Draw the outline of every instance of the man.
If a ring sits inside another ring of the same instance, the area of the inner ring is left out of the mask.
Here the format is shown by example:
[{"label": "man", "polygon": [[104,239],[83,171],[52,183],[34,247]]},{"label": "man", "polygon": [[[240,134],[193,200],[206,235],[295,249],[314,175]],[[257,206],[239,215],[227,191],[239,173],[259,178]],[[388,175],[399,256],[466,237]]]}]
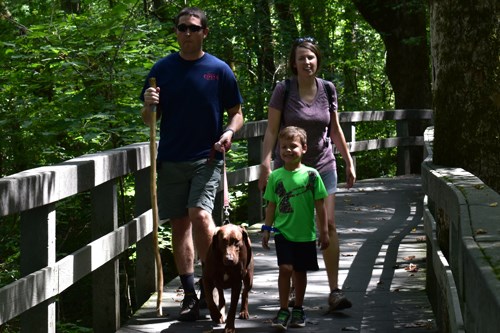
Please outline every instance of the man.
[{"label": "man", "polygon": [[[221,152],[224,147],[229,149],[234,133],[242,127],[244,121],[241,108],[242,98],[234,75],[227,64],[215,57],[203,51],[203,42],[209,31],[205,13],[196,7],[182,9],[175,19],[175,31],[181,50],[158,61],[152,68],[148,76],[156,78],[158,88],[149,87],[148,79],[141,94],[144,106],[140,113],[145,123],[149,125],[150,113],[153,105],[157,105],[158,118],[161,117],[158,156],[158,202],[160,219],[170,219],[172,230],[173,253],[176,265],[185,293],[180,312],[179,321],[196,321],[199,315],[199,303],[194,286],[194,260],[196,247],[200,260],[204,261],[215,228],[211,214],[218,185],[221,177],[222,157]],[[224,130],[223,121],[224,110],[228,115],[228,123]]]}]

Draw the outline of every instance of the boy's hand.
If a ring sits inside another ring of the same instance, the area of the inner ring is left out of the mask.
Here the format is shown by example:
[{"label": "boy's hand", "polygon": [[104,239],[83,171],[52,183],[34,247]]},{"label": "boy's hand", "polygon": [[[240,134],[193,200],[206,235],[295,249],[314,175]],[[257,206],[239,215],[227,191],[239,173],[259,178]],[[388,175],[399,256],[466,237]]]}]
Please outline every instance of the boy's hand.
[{"label": "boy's hand", "polygon": [[263,231],[262,244],[263,248],[269,250],[270,248],[268,244],[270,236],[270,232],[266,230]]}]

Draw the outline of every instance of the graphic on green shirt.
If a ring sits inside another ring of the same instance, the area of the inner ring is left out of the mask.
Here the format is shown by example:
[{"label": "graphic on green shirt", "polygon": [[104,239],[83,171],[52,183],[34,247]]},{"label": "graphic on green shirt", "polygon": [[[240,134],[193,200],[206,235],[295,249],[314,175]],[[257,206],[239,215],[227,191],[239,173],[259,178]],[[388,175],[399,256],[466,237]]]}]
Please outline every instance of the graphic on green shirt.
[{"label": "graphic on green shirt", "polygon": [[291,190],[287,192],[284,186],[282,181],[278,181],[275,192],[281,199],[278,209],[279,209],[280,213],[291,213],[294,211],[292,206],[290,202],[290,198],[300,195],[307,192],[307,191],[311,191],[314,198],[314,186],[316,178],[316,174],[312,171],[308,171],[309,180],[306,186],[301,186]]}]

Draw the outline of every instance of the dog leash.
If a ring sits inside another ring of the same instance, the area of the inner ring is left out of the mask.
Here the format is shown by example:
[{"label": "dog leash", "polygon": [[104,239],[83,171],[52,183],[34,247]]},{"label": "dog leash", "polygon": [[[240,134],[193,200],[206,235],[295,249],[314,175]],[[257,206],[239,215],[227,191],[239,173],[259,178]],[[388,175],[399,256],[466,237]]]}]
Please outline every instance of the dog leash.
[{"label": "dog leash", "polygon": [[228,186],[227,180],[226,163],[226,153],[224,148],[222,148],[223,160],[223,189],[224,201],[223,205],[224,219],[223,224],[229,224],[231,223],[229,218],[230,214],[230,204]]},{"label": "dog leash", "polygon": [[[223,225],[229,224],[231,223],[229,218],[230,214],[230,203],[228,187],[226,167],[226,152],[224,147],[222,147],[223,164],[222,168],[223,178],[223,210],[224,216]],[[215,153],[216,153],[214,148],[212,148],[212,149],[209,156],[207,160],[207,164],[208,163],[215,157]]]}]

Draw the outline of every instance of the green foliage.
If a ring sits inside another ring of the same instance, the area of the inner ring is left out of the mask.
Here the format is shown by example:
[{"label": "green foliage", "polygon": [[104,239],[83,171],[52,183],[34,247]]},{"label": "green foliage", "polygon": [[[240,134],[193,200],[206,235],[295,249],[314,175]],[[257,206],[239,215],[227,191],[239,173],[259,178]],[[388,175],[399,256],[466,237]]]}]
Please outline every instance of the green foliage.
[{"label": "green foliage", "polygon": [[89,328],[83,327],[76,324],[68,323],[58,323],[57,326],[57,332],[64,333],[89,333],[93,332],[93,330]]},{"label": "green foliage", "polygon": [[18,215],[14,216],[10,216],[2,219],[2,231],[0,234],[0,258],[3,258],[0,262],[0,287],[8,284],[14,281],[20,277],[19,270],[19,264],[20,254],[18,250],[19,248],[19,241],[20,233],[18,223]]},{"label": "green foliage", "polygon": [[26,35],[12,36],[12,27],[3,27],[1,38],[5,47],[0,55],[2,66],[0,110],[3,128],[7,129],[7,138],[0,143],[0,148],[3,158],[0,162],[0,174],[4,175],[39,165],[52,164],[85,153],[99,151],[147,139],[147,130],[137,115],[141,104],[138,98],[145,75],[155,60],[176,47],[173,36],[162,26],[151,20],[144,20],[140,1],[123,1],[111,8],[99,2],[92,3],[82,15],[68,15],[61,11],[41,12],[34,10],[25,12],[27,21],[36,20],[36,24],[29,25],[30,30]]}]

